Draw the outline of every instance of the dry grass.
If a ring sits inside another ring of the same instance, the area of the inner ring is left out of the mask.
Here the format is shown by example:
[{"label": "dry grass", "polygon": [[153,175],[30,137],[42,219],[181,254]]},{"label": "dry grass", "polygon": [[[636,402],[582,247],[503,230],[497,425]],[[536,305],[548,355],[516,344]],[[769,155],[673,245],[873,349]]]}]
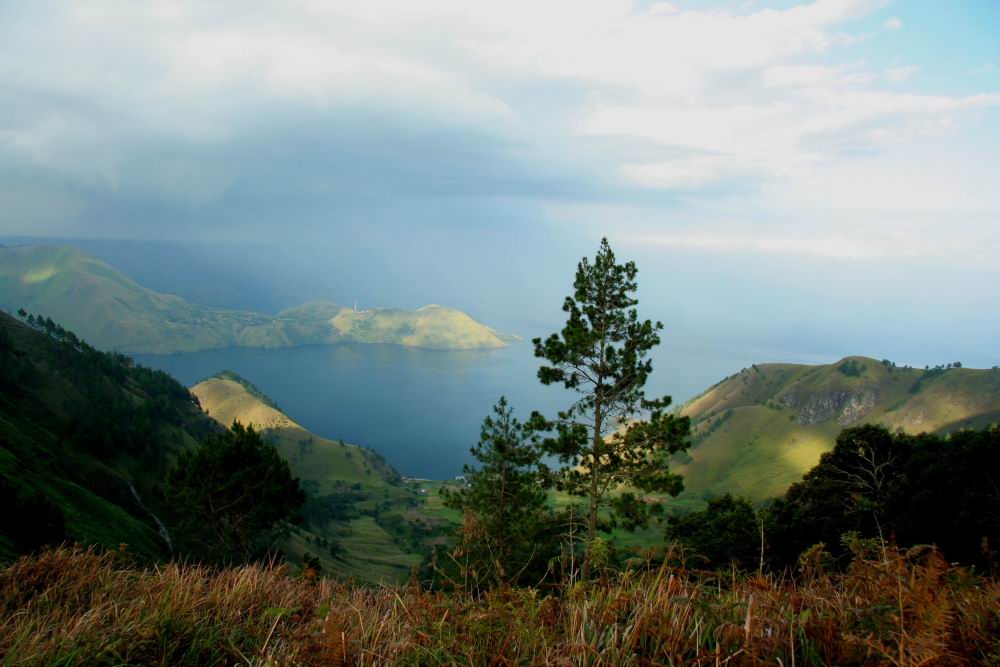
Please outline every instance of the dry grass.
[{"label": "dry grass", "polygon": [[0,572],[0,663],[12,665],[138,664],[373,665],[774,665],[909,665],[1000,664],[1000,584],[948,566],[936,552],[883,550],[877,558],[859,559],[844,575],[815,574],[805,578],[708,574],[669,569],[625,574],[548,596],[532,589],[503,589],[477,599],[458,594],[424,592],[417,587],[367,587],[291,576],[281,567],[248,567],[215,572],[198,567],[173,565],[151,570],[136,568],[120,553],[62,549],[18,561]]}]

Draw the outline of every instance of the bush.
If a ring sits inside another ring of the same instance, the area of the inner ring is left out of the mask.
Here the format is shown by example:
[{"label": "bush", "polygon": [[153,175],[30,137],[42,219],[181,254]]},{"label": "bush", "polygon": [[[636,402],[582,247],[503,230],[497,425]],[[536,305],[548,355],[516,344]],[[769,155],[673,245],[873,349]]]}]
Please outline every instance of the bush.
[{"label": "bush", "polygon": [[669,516],[666,534],[668,540],[676,540],[695,552],[709,568],[720,568],[732,565],[745,570],[756,569],[759,563],[760,551],[759,523],[753,505],[746,499],[727,494],[710,500],[705,510],[684,515]]},{"label": "bush", "polygon": [[850,377],[860,377],[863,373],[866,366],[852,359],[846,361],[839,366],[838,369],[843,375]]}]

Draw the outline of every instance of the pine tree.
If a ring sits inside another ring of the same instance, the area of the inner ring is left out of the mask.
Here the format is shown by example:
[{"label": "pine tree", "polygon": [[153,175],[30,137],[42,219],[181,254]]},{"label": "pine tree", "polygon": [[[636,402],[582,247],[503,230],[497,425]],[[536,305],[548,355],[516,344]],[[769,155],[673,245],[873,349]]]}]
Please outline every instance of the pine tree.
[{"label": "pine tree", "polygon": [[537,371],[542,384],[560,383],[578,394],[577,400],[555,420],[548,420],[536,413],[533,418],[535,427],[553,429],[556,435],[545,440],[542,447],[564,465],[555,475],[556,487],[589,499],[588,527],[582,573],[584,580],[590,577],[592,549],[598,528],[598,512],[602,505],[610,506],[612,517],[624,519],[627,527],[645,523],[653,506],[632,492],[612,498],[611,493],[625,484],[643,492],[663,492],[675,495],[683,488],[680,476],[669,471],[668,457],[688,448],[689,419],[665,412],[672,400],[668,397],[647,400],[644,387],[653,367],[648,354],[660,341],[661,322],[639,321],[635,299],[637,268],[633,262],[618,264],[605,237],[593,263],[584,257],[577,266],[573,295],[566,298],[562,309],[569,315],[562,332],[533,340],[536,356],[549,362]]},{"label": "pine tree", "polygon": [[490,580],[494,583],[507,583],[516,578],[538,554],[532,548],[531,539],[540,512],[545,504],[547,494],[539,483],[538,468],[541,453],[533,438],[533,430],[516,419],[505,397],[501,397],[493,409],[493,415],[484,418],[479,441],[470,451],[480,464],[478,468],[465,465],[465,487],[457,490],[442,489],[445,505],[466,512],[468,530],[473,522],[480,539],[476,545],[466,545],[466,549],[475,548],[481,580]]},{"label": "pine tree", "polygon": [[298,479],[292,476],[287,462],[281,459],[274,447],[263,440],[253,427],[234,422],[230,430],[207,438],[197,449],[181,452],[167,478],[166,498],[173,517],[179,544],[188,553],[206,561],[223,563],[246,562],[264,554],[281,534],[284,523],[294,519],[306,500]]}]

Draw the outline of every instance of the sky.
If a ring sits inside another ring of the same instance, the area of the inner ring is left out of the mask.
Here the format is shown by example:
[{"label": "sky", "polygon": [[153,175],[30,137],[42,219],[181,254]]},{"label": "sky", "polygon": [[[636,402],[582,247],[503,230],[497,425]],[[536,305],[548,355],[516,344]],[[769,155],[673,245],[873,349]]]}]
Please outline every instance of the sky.
[{"label": "sky", "polygon": [[[557,321],[575,261],[607,235],[620,256],[638,261],[643,302],[688,348],[739,349],[746,359],[831,359],[848,354],[885,355],[919,365],[957,360],[982,367],[1000,363],[1000,186],[1000,3],[993,1],[878,0],[625,2],[424,0],[237,2],[38,2],[0,2],[0,235],[174,243],[173,248],[242,248],[225,263],[254,262],[257,284],[286,284],[265,306],[317,296],[403,307],[445,301],[489,321],[532,332]],[[162,286],[179,285],[177,273],[163,267]],[[154,284],[159,276],[149,265],[137,267]]]}]

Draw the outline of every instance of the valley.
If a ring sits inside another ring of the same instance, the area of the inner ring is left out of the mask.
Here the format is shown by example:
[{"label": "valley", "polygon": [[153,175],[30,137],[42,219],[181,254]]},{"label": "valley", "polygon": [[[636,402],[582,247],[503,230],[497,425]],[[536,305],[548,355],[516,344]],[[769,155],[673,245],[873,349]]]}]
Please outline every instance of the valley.
[{"label": "valley", "polygon": [[[554,411],[558,399],[530,377],[535,362],[522,353],[526,363],[483,365],[484,360],[501,361],[503,357],[469,357],[470,366],[451,356],[430,356],[424,366],[420,350],[373,346],[321,348],[203,352],[198,354],[141,357],[171,363],[208,355],[190,367],[164,367],[191,379],[191,394],[203,410],[158,425],[163,406],[146,418],[162,445],[134,452],[90,453],[94,445],[73,445],[59,458],[74,462],[68,467],[47,468],[51,454],[37,460],[29,451],[54,451],[59,425],[46,415],[71,409],[58,407],[72,394],[61,388],[77,363],[64,358],[35,367],[26,360],[57,344],[8,317],[3,328],[9,356],[22,361],[6,364],[18,391],[6,391],[5,458],[8,473],[21,469],[19,488],[64,509],[66,534],[84,542],[127,543],[149,557],[162,557],[170,550],[156,534],[161,505],[159,480],[174,453],[234,421],[254,426],[274,445],[308,495],[304,522],[294,528],[281,547],[294,564],[313,556],[325,572],[367,581],[402,581],[461,516],[442,506],[439,491],[462,468],[475,428],[502,385],[510,386],[513,369],[535,393],[518,393],[518,405]],[[677,498],[661,497],[670,512],[703,508],[706,499],[729,491],[762,503],[780,495],[816,463],[843,428],[871,422],[912,433],[986,427],[1000,418],[1000,370],[945,367],[915,370],[863,357],[850,357],[830,365],[759,364],[729,376],[676,409],[692,420],[692,449],[673,460],[672,467],[684,476],[684,490]],[[395,400],[404,405],[418,399],[413,389],[430,380],[431,394],[466,418],[455,424],[452,449],[442,449],[443,426],[455,419],[431,404],[410,406],[427,418],[423,422],[408,413],[386,421],[402,425],[395,449],[370,405],[402,373],[411,377]],[[108,370],[107,383],[124,372],[150,379],[184,405],[182,388],[160,371],[146,371],[122,356],[122,370]],[[616,543],[625,550],[657,545],[663,536],[656,522],[648,530],[612,532]],[[58,430],[41,430],[24,421],[22,406],[29,399]],[[79,483],[73,470],[103,470],[98,488]],[[435,461],[429,475],[408,463],[402,476],[395,461]],[[479,377],[474,385],[433,384],[434,378]],[[563,510],[576,500],[553,490],[550,505]],[[320,428],[311,430],[288,415],[302,411]],[[213,364],[239,367],[249,376],[233,371],[202,372]],[[363,362],[369,352],[379,350],[374,367]],[[70,357],[100,358],[82,348]],[[472,388],[492,376],[493,389]],[[272,387],[281,390],[278,403],[268,397]],[[372,393],[357,393],[369,379]],[[150,397],[154,405],[165,406],[163,398]],[[378,367],[397,376],[380,376]]]},{"label": "valley", "polygon": [[296,423],[248,381],[231,372],[224,372],[196,384],[191,390],[207,413],[221,425],[231,425],[235,420],[259,430],[287,462],[307,494],[304,523],[295,527],[281,547],[292,563],[302,564],[307,556],[316,558],[324,572],[371,582],[400,582],[409,577],[412,569],[419,567],[433,540],[442,537],[449,523],[425,508],[428,502],[427,484],[403,479],[375,450],[317,436]]}]

